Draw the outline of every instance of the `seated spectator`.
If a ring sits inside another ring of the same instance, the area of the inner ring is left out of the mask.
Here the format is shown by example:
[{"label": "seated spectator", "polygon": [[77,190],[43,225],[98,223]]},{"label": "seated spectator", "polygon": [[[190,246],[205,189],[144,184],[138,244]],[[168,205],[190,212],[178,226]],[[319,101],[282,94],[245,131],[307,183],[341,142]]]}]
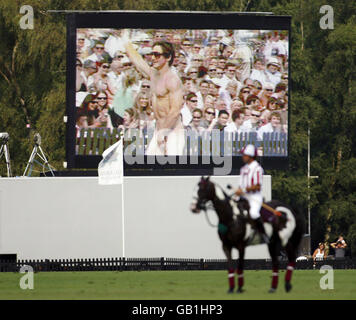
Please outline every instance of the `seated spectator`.
[{"label": "seated spectator", "polygon": [[251,110],[256,110],[261,112],[263,108],[261,103],[258,97],[258,96],[252,94],[248,96],[246,100],[246,107],[250,109]]},{"label": "seated spectator", "polygon": [[313,256],[313,263],[314,261],[313,267],[317,266],[316,265],[316,261],[318,261],[322,260],[326,258],[326,254],[325,247],[324,243],[319,243],[319,244],[318,248],[314,251]]},{"label": "seated spectator", "polygon": [[182,81],[183,83],[183,89],[185,94],[187,94],[191,92],[195,92],[197,91],[194,79],[193,79],[190,77],[184,77]]},{"label": "seated spectator", "polygon": [[280,66],[279,62],[277,58],[270,58],[270,59],[267,64],[266,77],[268,82],[272,83],[275,87],[281,80],[281,73],[279,72],[280,68]]},{"label": "seated spectator", "polygon": [[249,96],[251,91],[249,87],[247,86],[243,86],[240,90],[239,96],[238,96],[241,101],[245,104],[246,104],[247,97]]},{"label": "seated spectator", "polygon": [[95,62],[99,62],[105,59],[105,57],[108,57],[109,55],[104,49],[104,42],[99,40],[95,42],[95,44],[93,48],[92,47],[93,54],[89,55],[87,59]]},{"label": "seated spectator", "polygon": [[250,77],[252,80],[256,80],[258,81],[264,86],[267,81],[266,79],[265,68],[262,59],[255,59],[254,67],[252,70]]},{"label": "seated spectator", "polygon": [[153,126],[154,116],[154,114],[151,106],[151,102],[149,98],[145,93],[141,92],[137,95],[135,102],[134,108],[138,116],[138,118],[140,122],[140,128],[144,129]]},{"label": "seated spectator", "polygon": [[202,112],[199,108],[195,108],[192,113],[192,120],[186,128],[189,130],[191,130],[196,132],[199,134],[201,134],[204,130],[204,128],[202,122],[203,113]]},{"label": "seated spectator", "polygon": [[229,81],[226,86],[226,90],[222,90],[221,95],[222,98],[225,102],[227,106],[228,110],[231,110],[231,104],[234,99],[237,98],[238,88],[238,83],[233,81]]},{"label": "seated spectator", "polygon": [[270,83],[266,83],[263,87],[263,89],[260,95],[260,99],[263,106],[266,107],[270,98],[272,95],[274,91],[274,85]]},{"label": "seated spectator", "polygon": [[209,94],[216,98],[219,98],[220,94],[220,92],[219,92],[221,87],[218,83],[214,83],[212,80],[209,84]]},{"label": "seated spectator", "polygon": [[256,80],[254,80],[252,89],[251,94],[254,95],[258,96],[258,98],[261,94],[262,90],[262,85],[260,81]]},{"label": "seated spectator", "polygon": [[204,110],[203,116],[202,125],[204,128],[208,128],[210,127],[212,128],[215,124],[214,120],[216,116],[216,112],[214,107],[212,106],[207,106]]},{"label": "seated spectator", "polygon": [[86,60],[82,66],[81,70],[79,74],[77,72],[77,79],[76,86],[77,91],[81,91],[85,92],[89,91],[89,86],[93,86],[94,80],[93,76],[97,71],[97,67],[95,62],[90,60]]},{"label": "seated spectator", "polygon": [[97,62],[98,69],[96,73],[94,74],[93,75],[94,85],[96,89],[96,91],[108,91],[109,94],[113,96],[116,91],[116,90],[113,85],[108,75],[110,68],[110,62],[105,60],[102,62]]},{"label": "seated spectator", "polygon": [[227,110],[227,106],[226,102],[222,99],[218,99],[215,104],[215,109],[219,111],[222,110]]},{"label": "seated spectator", "polygon": [[257,132],[257,131],[260,127],[261,122],[260,118],[262,113],[256,110],[251,110],[248,108],[246,108],[245,111],[245,117],[243,125],[246,130],[246,131],[253,132]]},{"label": "seated spectator", "polygon": [[333,249],[334,247],[335,253],[335,258],[337,259],[341,258],[341,259],[345,257],[345,249],[347,246],[347,245],[343,237],[343,236],[340,235],[338,238],[339,239],[335,242],[330,244]]},{"label": "seated spectator", "polygon": [[264,124],[268,123],[268,119],[271,113],[271,112],[276,111],[279,109],[278,103],[277,105],[278,100],[277,96],[273,95],[271,95],[271,96],[269,99],[265,109],[263,110],[262,115],[261,117],[264,122]]},{"label": "seated spectator", "polygon": [[197,96],[194,92],[189,92],[186,97],[186,101],[181,110],[182,119],[183,123],[184,126],[188,126],[192,120],[193,116],[192,115],[193,110],[197,108],[198,101]]},{"label": "seated spectator", "polygon": [[99,115],[100,108],[98,103],[97,96],[92,94],[88,94],[85,98],[82,104],[80,109],[84,111],[86,113],[87,117],[87,122],[89,127],[93,125],[95,120]]},{"label": "seated spectator", "polygon": [[244,118],[244,114],[242,111],[238,110],[234,110],[232,113],[231,117],[232,121],[228,124],[227,125],[224,129],[227,132],[236,133],[240,133],[245,130],[243,126]]},{"label": "seated spectator", "polygon": [[207,97],[209,89],[209,82],[206,80],[201,80],[199,84],[199,91],[197,92],[196,93],[198,100],[198,109],[199,107],[202,111],[204,108],[204,102],[206,97]]},{"label": "seated spectator", "polygon": [[119,128],[124,129],[131,129],[138,128],[139,126],[139,122],[137,114],[134,108],[129,108],[125,110],[123,118],[123,124],[119,126]]},{"label": "seated spectator", "polygon": [[229,111],[233,112],[235,110],[241,110],[244,106],[243,102],[237,98],[233,100],[230,106],[231,110]]},{"label": "seated spectator", "polygon": [[221,131],[225,130],[224,129],[227,125],[229,118],[229,114],[225,109],[221,109],[219,112],[217,121],[213,129],[217,129]]},{"label": "seated spectator", "polygon": [[270,122],[260,127],[257,132],[258,134],[258,138],[259,140],[263,140],[263,134],[265,133],[282,132],[281,123],[281,116],[279,112],[278,112],[275,111],[270,114],[268,119],[269,121]]},{"label": "seated spectator", "polygon": [[188,71],[188,77],[192,78],[194,80],[194,84],[196,80],[197,80],[198,76],[198,68],[196,67],[191,67]]},{"label": "seated spectator", "polygon": [[77,137],[81,137],[80,136],[79,130],[84,128],[88,128],[88,120],[87,111],[86,113],[83,109],[79,109],[79,107],[76,113],[76,123]]},{"label": "seated spectator", "polygon": [[94,122],[91,126],[91,127],[96,128],[107,128],[112,129],[113,127],[111,119],[111,117],[109,114],[109,108],[107,94],[103,91],[99,91],[95,97],[96,102],[97,100],[98,110],[98,117],[95,118]]}]

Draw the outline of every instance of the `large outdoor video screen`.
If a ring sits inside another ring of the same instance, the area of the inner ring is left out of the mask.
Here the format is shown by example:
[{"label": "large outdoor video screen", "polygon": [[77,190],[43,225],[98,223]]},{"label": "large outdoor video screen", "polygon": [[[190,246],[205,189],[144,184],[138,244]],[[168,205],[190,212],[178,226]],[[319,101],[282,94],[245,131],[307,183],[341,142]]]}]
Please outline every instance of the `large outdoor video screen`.
[{"label": "large outdoor video screen", "polygon": [[[290,33],[288,17],[227,15],[225,16],[208,14],[214,17],[214,24],[220,26],[212,28],[205,14],[183,14],[131,13],[134,24],[129,14],[120,13],[102,14],[83,14],[71,16],[69,22],[67,105],[68,116],[67,156],[70,167],[96,167],[104,150],[119,139],[120,133],[124,133],[125,159],[125,171],[134,174],[163,174],[186,174],[209,173],[214,165],[214,157],[230,157],[233,161],[231,173],[238,170],[240,162],[240,149],[250,142],[257,147],[259,158],[269,167],[284,167],[288,158],[289,110],[289,45]],[[167,28],[167,18],[171,19],[171,27]]]}]

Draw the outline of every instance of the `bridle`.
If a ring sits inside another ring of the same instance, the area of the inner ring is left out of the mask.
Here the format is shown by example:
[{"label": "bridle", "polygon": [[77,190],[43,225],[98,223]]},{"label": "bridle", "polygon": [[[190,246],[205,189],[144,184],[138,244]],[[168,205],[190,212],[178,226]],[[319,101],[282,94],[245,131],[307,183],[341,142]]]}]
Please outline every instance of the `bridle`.
[{"label": "bridle", "polygon": [[[208,225],[214,228],[218,228],[218,224],[216,224],[216,225],[211,222],[208,215],[208,211],[211,210],[215,210],[215,209],[212,203],[212,200],[206,199],[202,199],[198,197],[195,197],[193,198],[197,200],[196,204],[196,208],[204,211],[205,215]],[[231,195],[226,194],[221,186],[217,184],[213,184],[221,190],[226,198],[227,201],[233,200],[232,199],[233,194]]]}]

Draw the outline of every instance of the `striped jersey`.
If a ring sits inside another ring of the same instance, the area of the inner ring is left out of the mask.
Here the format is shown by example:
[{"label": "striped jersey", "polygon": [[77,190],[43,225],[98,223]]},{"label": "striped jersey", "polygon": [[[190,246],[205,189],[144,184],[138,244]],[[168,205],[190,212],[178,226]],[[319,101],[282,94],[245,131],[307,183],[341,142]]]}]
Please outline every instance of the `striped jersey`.
[{"label": "striped jersey", "polygon": [[[260,185],[262,191],[262,182],[264,170],[256,160],[254,160],[249,164],[245,164],[240,170],[240,177],[241,181],[240,186],[244,191],[247,187],[251,187],[253,185]],[[261,193],[261,191],[253,193],[256,194]]]}]

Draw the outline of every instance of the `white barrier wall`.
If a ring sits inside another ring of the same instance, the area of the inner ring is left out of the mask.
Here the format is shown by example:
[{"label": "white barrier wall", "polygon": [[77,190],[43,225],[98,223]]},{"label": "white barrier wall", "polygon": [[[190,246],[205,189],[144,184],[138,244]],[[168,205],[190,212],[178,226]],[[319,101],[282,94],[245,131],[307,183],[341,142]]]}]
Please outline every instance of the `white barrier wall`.
[{"label": "white barrier wall", "polygon": [[[20,259],[98,258],[123,256],[121,198],[121,186],[99,186],[97,177],[56,177],[54,178],[0,178],[0,253],[16,253]],[[187,258],[225,258],[221,246],[216,230],[208,225],[204,213],[197,215],[190,213],[189,206],[192,201],[193,191],[200,178],[192,176],[178,177],[125,177],[125,199],[124,232],[126,257],[164,257]],[[246,258],[268,258],[267,246],[262,245],[247,248]],[[211,179],[224,187],[229,183],[237,187],[240,178],[236,176],[212,177]],[[263,193],[266,200],[271,200],[271,176],[264,176]],[[209,211],[209,218],[214,223],[218,222],[214,211]]]}]

